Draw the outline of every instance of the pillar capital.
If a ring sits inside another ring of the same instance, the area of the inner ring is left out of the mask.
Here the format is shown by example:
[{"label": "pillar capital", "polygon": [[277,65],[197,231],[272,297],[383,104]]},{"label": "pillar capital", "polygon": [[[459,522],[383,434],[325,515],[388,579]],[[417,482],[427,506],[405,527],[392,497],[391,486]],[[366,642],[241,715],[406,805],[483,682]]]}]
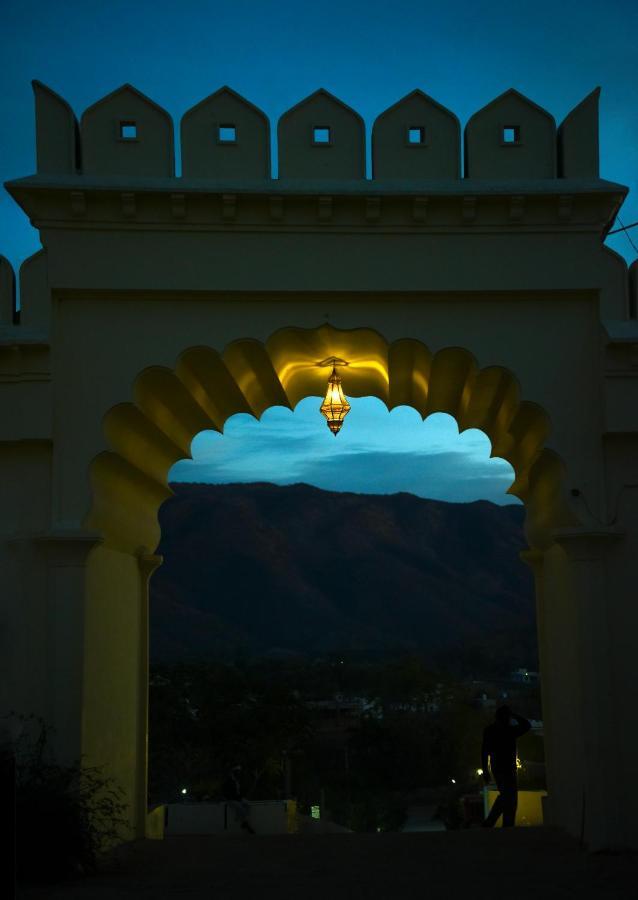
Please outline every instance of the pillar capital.
[{"label": "pillar capital", "polygon": [[19,540],[30,540],[37,549],[44,553],[48,563],[56,568],[79,567],[85,565],[89,553],[103,541],[100,533],[78,529],[61,529],[52,531],[27,539],[17,539]]},{"label": "pillar capital", "polygon": [[595,529],[569,528],[555,529],[552,533],[554,539],[565,551],[570,559],[574,561],[593,561],[603,557],[610,545],[622,539],[625,533],[622,529],[611,526],[601,526]]},{"label": "pillar capital", "polygon": [[148,580],[154,572],[163,562],[163,556],[156,554],[150,553],[146,548],[142,547],[138,549],[136,554],[141,575],[143,579]]},{"label": "pillar capital", "polygon": [[520,551],[519,558],[532,569],[534,576],[539,577],[542,573],[544,558],[544,552],[531,548]]}]

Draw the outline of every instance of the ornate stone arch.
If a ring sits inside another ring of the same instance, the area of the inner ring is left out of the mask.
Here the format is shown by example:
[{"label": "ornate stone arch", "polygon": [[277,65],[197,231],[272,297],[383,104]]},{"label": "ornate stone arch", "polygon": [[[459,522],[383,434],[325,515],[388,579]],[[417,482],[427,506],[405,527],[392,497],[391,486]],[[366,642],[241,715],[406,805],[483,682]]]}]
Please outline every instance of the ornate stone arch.
[{"label": "ornate stone arch", "polygon": [[315,329],[285,328],[274,333],[265,343],[251,339],[233,340],[221,354],[209,347],[194,347],[182,352],[173,369],[152,366],[139,374],[133,388],[133,402],[122,403],[109,410],[104,419],[105,434],[112,449],[101,453],[90,466],[94,502],[85,526],[102,534],[106,545],[133,554],[141,545],[152,551],[159,542],[158,508],[171,493],[167,483],[169,468],[178,460],[190,456],[190,444],[197,433],[210,428],[221,432],[228,417],[241,411],[259,418],[267,408],[277,405],[293,409],[305,396],[322,396],[326,374],[317,362],[332,355],[349,360],[343,383],[349,397],[376,396],[390,409],[403,405],[412,406],[424,418],[435,412],[445,412],[456,418],[460,432],[473,427],[484,431],[492,443],[492,455],[503,457],[513,466],[516,476],[509,492],[523,500],[528,509],[528,537],[533,548],[544,549],[552,543],[551,529],[578,523],[568,504],[564,487],[564,467],[555,453],[545,447],[551,424],[541,407],[520,397],[520,388],[513,373],[496,365],[480,368],[472,354],[463,348],[447,347],[433,354],[423,342],[408,338],[388,342],[376,331],[364,328],[341,330],[325,325]]}]

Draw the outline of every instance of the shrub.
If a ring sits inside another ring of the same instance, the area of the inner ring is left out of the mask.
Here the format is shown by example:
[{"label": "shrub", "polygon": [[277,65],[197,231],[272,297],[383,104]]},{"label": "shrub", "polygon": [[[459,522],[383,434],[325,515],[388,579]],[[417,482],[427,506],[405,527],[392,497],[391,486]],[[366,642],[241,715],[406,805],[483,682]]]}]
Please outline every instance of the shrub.
[{"label": "shrub", "polygon": [[127,824],[121,791],[100,767],[87,767],[79,763],[64,766],[57,763],[51,758],[47,745],[47,730],[43,721],[32,716],[23,720],[33,726],[20,740],[16,752],[16,871],[19,880],[52,882],[95,872],[100,854],[121,841]]}]

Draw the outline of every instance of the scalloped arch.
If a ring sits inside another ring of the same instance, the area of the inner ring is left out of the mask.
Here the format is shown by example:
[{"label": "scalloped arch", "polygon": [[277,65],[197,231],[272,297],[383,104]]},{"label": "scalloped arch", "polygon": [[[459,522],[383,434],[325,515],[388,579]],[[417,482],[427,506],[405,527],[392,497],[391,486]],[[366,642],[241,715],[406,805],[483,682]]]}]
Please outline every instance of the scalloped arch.
[{"label": "scalloped arch", "polygon": [[343,375],[345,392],[352,397],[375,396],[391,408],[410,405],[424,417],[440,411],[454,416],[461,431],[474,427],[485,432],[492,442],[492,454],[505,458],[515,469],[515,482],[509,490],[527,505],[527,535],[532,547],[548,547],[553,528],[577,524],[564,495],[565,467],[556,453],[544,447],[550,430],[548,417],[539,405],[521,399],[519,385],[511,370],[496,366],[480,368],[474,356],[465,348],[447,347],[433,354],[424,343],[409,337],[388,343],[380,333],[366,328],[342,330],[326,325],[313,329],[291,327],[278,330],[264,342],[245,338],[229,343],[221,354],[209,347],[191,347],[180,355],[174,369],[157,366],[144,369],[134,381],[132,402],[119,403],[105,414],[103,428],[110,449],[96,456],[90,467],[93,501],[86,525],[102,533],[107,546],[131,553],[155,549],[160,537],[157,515],[160,504],[171,494],[166,477],[176,461],[190,456],[191,439],[203,429],[222,431],[227,418],[241,411],[259,418],[268,407],[279,405],[292,409],[303,397],[324,395],[325,371],[316,364],[330,355],[345,358],[350,363]]}]

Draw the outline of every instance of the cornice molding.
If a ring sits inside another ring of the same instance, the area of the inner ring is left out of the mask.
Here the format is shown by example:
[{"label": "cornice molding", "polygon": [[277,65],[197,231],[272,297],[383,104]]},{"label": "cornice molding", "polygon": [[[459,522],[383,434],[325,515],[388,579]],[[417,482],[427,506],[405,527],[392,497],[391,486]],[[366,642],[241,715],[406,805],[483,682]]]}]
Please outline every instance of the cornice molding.
[{"label": "cornice molding", "polygon": [[335,230],[410,232],[471,231],[484,229],[517,233],[529,230],[546,232],[585,231],[604,235],[619,210],[627,189],[610,181],[557,179],[499,182],[476,179],[412,182],[362,180],[345,182],[334,182],[267,180],[237,183],[186,179],[134,179],[45,176],[39,175],[7,183],[6,188],[38,228],[87,229],[94,227],[124,230],[244,230],[269,232]]}]

